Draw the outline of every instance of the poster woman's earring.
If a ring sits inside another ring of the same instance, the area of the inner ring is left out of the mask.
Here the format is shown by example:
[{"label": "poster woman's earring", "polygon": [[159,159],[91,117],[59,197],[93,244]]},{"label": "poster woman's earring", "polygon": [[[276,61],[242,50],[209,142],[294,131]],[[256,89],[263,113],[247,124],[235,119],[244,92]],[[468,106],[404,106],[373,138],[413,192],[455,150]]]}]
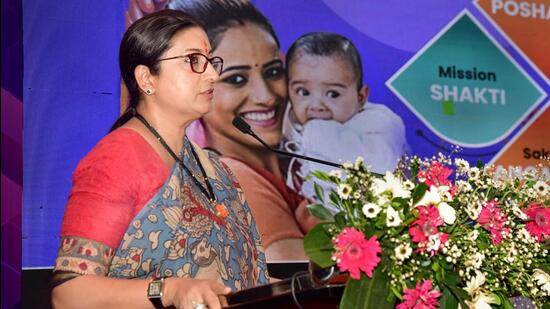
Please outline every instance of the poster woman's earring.
[{"label": "poster woman's earring", "polygon": [[155,92],[151,89],[148,89],[144,92],[149,96],[151,95]]}]

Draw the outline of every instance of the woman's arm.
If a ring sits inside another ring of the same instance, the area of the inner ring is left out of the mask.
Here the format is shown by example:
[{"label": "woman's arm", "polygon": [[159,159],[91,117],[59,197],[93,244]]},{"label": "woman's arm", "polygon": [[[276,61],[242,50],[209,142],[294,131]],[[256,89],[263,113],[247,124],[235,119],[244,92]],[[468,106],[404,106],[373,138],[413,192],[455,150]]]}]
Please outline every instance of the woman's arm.
[{"label": "woman's arm", "polygon": [[[155,308],[147,297],[147,290],[150,280],[138,279],[119,279],[90,275],[82,275],[55,287],[52,293],[52,303],[54,308]],[[218,282],[210,280],[203,280],[184,278],[166,278],[164,286],[164,294],[161,299],[164,307],[173,306],[177,308],[193,308],[193,303],[205,303],[209,308],[218,309],[222,307],[218,295],[226,295],[232,290]]]}]

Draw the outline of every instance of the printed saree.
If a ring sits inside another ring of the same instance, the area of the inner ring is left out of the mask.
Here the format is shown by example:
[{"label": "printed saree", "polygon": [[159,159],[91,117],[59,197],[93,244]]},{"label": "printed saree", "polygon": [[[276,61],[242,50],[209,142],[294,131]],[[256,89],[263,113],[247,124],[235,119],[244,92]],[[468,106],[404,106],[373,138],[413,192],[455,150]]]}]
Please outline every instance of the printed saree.
[{"label": "printed saree", "polygon": [[[75,235],[63,237],[56,263],[55,270],[89,274],[105,275],[115,278],[185,277],[217,280],[232,288],[234,291],[268,283],[268,275],[263,250],[255,223],[240,187],[231,171],[221,162],[216,154],[202,150],[185,138],[184,146],[181,153],[186,169],[177,164],[171,170],[168,178],[159,190],[141,209],[130,222],[117,248],[112,248],[102,243]],[[195,147],[199,160],[205,171],[214,193],[217,203],[211,203],[199,187],[207,188],[201,176],[195,180],[193,175],[202,175],[199,163],[192,154],[191,147]]]}]

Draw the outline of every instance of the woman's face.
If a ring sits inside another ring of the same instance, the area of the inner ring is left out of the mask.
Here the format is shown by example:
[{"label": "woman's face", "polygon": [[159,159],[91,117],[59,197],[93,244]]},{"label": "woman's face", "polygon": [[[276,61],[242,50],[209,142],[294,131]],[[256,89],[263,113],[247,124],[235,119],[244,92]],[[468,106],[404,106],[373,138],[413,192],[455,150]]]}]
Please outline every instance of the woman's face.
[{"label": "woman's face", "polygon": [[[169,59],[159,62],[159,74],[153,77],[155,86],[155,97],[158,104],[161,104],[168,110],[178,114],[183,114],[191,119],[195,119],[199,118],[210,110],[212,105],[214,83],[219,77],[217,73],[209,62],[206,69],[203,73],[197,73],[192,70],[190,62],[193,58],[181,57],[179,58]],[[161,57],[161,59],[188,55],[194,53],[200,53],[209,56],[210,50],[210,45],[205,32],[200,27],[194,27],[179,32],[175,34],[171,41],[171,48],[166,51]]]},{"label": "woman's face", "polygon": [[[242,133],[232,126],[232,121],[235,116],[242,116],[255,133],[270,145],[277,145],[281,138],[281,126],[287,95],[287,88],[282,61],[280,59],[278,46],[272,36],[264,30],[253,24],[247,23],[243,25],[230,28],[224,33],[213,55],[224,58],[224,69],[215,87],[212,111],[205,115],[203,119],[209,133],[248,146],[260,146],[258,142]],[[210,146],[216,149],[216,144]]]}]

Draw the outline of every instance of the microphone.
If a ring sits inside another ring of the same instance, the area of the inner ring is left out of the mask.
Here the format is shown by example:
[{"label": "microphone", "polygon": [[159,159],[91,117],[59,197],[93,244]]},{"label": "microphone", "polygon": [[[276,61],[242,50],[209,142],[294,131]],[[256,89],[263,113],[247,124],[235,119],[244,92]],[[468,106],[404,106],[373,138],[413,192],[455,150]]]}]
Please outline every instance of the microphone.
[{"label": "microphone", "polygon": [[[236,116],[232,122],[233,126],[243,133],[250,135],[260,142],[263,146],[273,152],[289,157],[293,157],[302,159],[338,168],[343,169],[343,165],[335,163],[315,158],[293,153],[288,152],[280,150],[273,148],[267,144],[259,137],[253,132],[249,124],[239,116]],[[369,172],[377,178],[383,178],[385,175],[373,172]]]},{"label": "microphone", "polygon": [[268,145],[252,131],[250,125],[239,116],[237,116],[233,119],[232,124],[243,133],[250,135],[260,142],[263,146],[272,151],[281,155],[289,157],[294,157],[310,161],[339,168],[342,168],[342,165],[335,163],[319,159],[292,153],[272,148],[272,147]]}]

